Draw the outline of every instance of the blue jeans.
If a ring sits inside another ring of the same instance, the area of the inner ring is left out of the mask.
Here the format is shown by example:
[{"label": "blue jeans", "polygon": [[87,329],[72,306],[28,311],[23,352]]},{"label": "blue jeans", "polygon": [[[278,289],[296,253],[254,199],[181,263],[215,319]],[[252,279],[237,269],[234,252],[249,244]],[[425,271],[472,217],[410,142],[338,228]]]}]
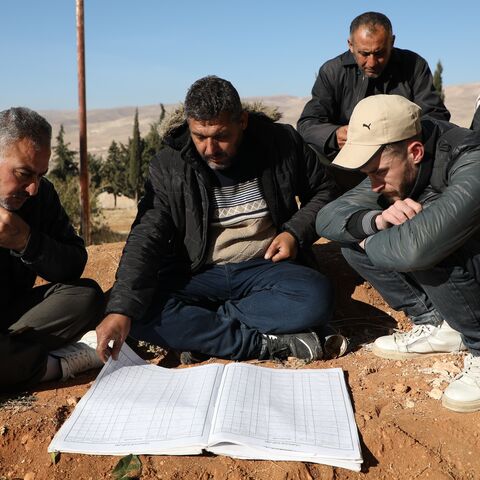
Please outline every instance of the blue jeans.
[{"label": "blue jeans", "polygon": [[435,266],[427,270],[404,273],[381,270],[373,265],[363,250],[356,246],[342,248],[342,253],[349,264],[376,289],[393,309],[403,311],[416,324],[438,324],[445,320],[453,328],[461,333],[465,344],[474,355],[480,355],[480,246],[472,241]]},{"label": "blue jeans", "polygon": [[147,313],[141,320],[132,324],[131,337],[175,350],[199,352],[211,356],[236,360],[258,358],[261,350],[263,333],[276,334],[303,332],[313,329],[321,330],[331,318],[333,307],[333,292],[329,280],[317,271],[290,261],[275,263],[260,258],[240,263],[209,266],[187,279],[164,280],[161,285],[171,285],[169,290],[159,291]]}]

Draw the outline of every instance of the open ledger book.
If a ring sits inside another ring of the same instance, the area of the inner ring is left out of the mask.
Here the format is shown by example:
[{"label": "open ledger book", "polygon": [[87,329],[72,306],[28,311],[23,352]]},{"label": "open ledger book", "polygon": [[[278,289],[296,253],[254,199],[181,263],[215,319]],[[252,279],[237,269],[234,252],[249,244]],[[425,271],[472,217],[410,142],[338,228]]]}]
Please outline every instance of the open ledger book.
[{"label": "open ledger book", "polygon": [[109,360],[90,389],[80,401],[72,414],[57,433],[47,450],[89,454],[120,455],[130,454],[165,454],[170,455],[199,454],[204,450],[237,458],[305,461],[345,467],[359,472],[362,460],[357,429],[342,370],[338,369],[302,369],[298,370],[267,368],[244,363],[212,364],[182,369],[168,369],[148,364],[134,353],[128,346],[124,344],[118,361]]}]

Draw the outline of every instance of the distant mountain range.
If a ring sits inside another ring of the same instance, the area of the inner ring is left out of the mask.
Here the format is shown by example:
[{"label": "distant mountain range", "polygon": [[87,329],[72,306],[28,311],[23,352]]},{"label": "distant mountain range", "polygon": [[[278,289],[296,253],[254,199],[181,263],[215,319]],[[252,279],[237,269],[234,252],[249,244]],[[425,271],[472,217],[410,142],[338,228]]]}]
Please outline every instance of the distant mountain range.
[{"label": "distant mountain range", "polygon": [[[87,117],[88,125],[87,142],[89,151],[96,154],[105,155],[112,140],[125,143],[132,134],[133,120],[136,106],[126,106],[117,108],[89,110]],[[469,126],[472,118],[475,100],[480,93],[480,82],[462,85],[450,86],[445,87],[445,102],[452,115],[451,121],[461,126]],[[243,99],[249,102],[260,100],[267,105],[277,106],[282,115],[281,122],[288,123],[295,126],[302,110],[309,97],[298,97],[287,95],[278,95],[267,97],[252,97]],[[51,122],[56,136],[62,123],[65,129],[65,138],[70,144],[70,148],[78,150],[78,115],[76,110],[69,111],[50,110],[40,112]],[[150,124],[158,120],[160,113],[160,105],[138,106],[141,134],[147,134]],[[168,112],[177,105],[164,105]]]}]

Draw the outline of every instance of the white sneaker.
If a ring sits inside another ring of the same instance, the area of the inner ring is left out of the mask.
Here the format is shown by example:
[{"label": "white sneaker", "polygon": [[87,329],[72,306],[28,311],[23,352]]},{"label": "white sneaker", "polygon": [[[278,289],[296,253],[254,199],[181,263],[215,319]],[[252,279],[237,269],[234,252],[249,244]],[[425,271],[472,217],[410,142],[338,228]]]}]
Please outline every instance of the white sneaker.
[{"label": "white sneaker", "polygon": [[53,351],[49,352],[49,354],[59,359],[62,370],[62,380],[65,380],[85,371],[103,366],[103,362],[99,358],[96,353],[96,346],[97,344],[95,331],[89,331],[77,342]]},{"label": "white sneaker", "polygon": [[463,372],[458,375],[455,378],[446,389],[443,394],[442,401],[442,405],[448,409],[458,412],[472,412],[480,410],[480,356],[474,356],[470,354],[465,357]]},{"label": "white sneaker", "polygon": [[405,359],[420,356],[434,355],[439,353],[456,352],[467,350],[458,331],[452,329],[445,320],[440,326],[428,325],[416,325],[408,332],[396,332],[391,335],[380,337],[375,340],[372,351],[376,355],[383,358],[392,359]]}]

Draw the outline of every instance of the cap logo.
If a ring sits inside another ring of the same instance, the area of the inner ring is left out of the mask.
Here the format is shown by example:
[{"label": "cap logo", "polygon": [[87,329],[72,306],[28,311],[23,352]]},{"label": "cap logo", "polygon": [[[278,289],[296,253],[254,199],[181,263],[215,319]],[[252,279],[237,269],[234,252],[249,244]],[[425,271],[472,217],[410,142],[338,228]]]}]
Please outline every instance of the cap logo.
[{"label": "cap logo", "polygon": [[371,123],[367,125],[368,124],[363,123],[363,127],[368,128],[366,129],[370,130]]}]

